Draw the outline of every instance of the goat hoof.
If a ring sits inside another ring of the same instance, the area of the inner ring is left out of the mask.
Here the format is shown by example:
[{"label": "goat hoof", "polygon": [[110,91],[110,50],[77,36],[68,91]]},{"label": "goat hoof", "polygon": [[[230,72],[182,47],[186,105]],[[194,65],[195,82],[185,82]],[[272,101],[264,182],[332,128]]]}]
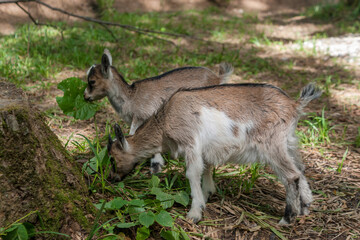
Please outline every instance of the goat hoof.
[{"label": "goat hoof", "polygon": [[202,219],[200,218],[191,218],[188,216],[187,215],[187,219],[191,221],[192,223],[196,224]]},{"label": "goat hoof", "polygon": [[160,172],[162,168],[162,165],[160,163],[156,162],[152,162],[150,168],[151,174],[155,174]]},{"label": "goat hoof", "polygon": [[189,213],[188,213],[186,218],[196,224],[197,223],[201,220],[202,216],[201,215],[201,211],[200,213],[195,211],[191,211],[190,209]]},{"label": "goat hoof", "polygon": [[283,226],[290,225],[290,222],[289,222],[283,218],[279,221],[278,225],[279,225]]},{"label": "goat hoof", "polygon": [[309,212],[309,208],[311,204],[310,203],[304,204],[306,203],[301,202],[301,208],[300,215],[309,215],[310,211]]},{"label": "goat hoof", "polygon": [[301,211],[301,215],[309,215],[310,211],[308,208],[309,207],[302,207]]}]

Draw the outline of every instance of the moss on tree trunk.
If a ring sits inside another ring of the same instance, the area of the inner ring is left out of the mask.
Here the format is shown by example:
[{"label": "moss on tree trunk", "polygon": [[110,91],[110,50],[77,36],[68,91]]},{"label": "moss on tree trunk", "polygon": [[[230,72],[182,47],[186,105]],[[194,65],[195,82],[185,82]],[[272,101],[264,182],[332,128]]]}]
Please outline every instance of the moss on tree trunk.
[{"label": "moss on tree trunk", "polygon": [[[54,133],[45,124],[43,115],[31,106],[23,92],[10,83],[0,82],[0,227],[8,225],[32,211],[37,210],[39,214],[34,214],[31,218],[26,220],[32,222],[40,230],[60,232],[72,235],[72,238],[84,236],[89,230],[94,210],[93,206],[87,197],[87,187],[84,182],[81,173]],[[46,235],[46,239],[57,238],[56,235]]]}]

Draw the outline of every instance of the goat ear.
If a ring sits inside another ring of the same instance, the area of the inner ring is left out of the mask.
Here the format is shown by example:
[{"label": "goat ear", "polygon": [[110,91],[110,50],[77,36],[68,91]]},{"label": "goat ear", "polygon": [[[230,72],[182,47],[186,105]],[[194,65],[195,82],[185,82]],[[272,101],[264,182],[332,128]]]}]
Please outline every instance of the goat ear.
[{"label": "goat ear", "polygon": [[112,57],[109,50],[108,49],[104,49],[104,56],[105,54],[108,58],[110,67],[112,64]]},{"label": "goat ear", "polygon": [[108,143],[107,148],[109,154],[113,143],[113,141],[110,134],[109,133],[108,139]]},{"label": "goat ear", "polygon": [[127,142],[125,138],[119,125],[117,124],[116,123],[114,127],[115,129],[115,133],[116,137],[119,142],[121,147],[125,150],[126,150],[127,146]]},{"label": "goat ear", "polygon": [[112,57],[108,49],[106,49],[105,48],[104,53],[102,56],[101,62],[101,66],[102,74],[107,78],[109,75],[110,67],[112,64]]}]

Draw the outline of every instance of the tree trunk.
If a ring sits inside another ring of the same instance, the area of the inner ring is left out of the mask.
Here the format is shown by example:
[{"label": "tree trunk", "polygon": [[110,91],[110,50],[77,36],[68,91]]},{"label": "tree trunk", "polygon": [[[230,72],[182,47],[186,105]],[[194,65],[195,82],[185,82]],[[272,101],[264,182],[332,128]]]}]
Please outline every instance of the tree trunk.
[{"label": "tree trunk", "polygon": [[[39,231],[50,231],[59,232],[71,235],[72,239],[81,239],[89,232],[90,226],[95,210],[88,198],[87,187],[84,182],[81,173],[71,157],[66,151],[56,136],[44,122],[44,116],[32,107],[23,91],[17,88],[12,84],[0,81],[0,227],[4,227],[25,216],[30,212],[36,210],[39,214],[34,214],[29,218],[23,220],[33,223]],[[41,236],[45,239],[58,239],[59,235],[37,235],[36,240]]]}]

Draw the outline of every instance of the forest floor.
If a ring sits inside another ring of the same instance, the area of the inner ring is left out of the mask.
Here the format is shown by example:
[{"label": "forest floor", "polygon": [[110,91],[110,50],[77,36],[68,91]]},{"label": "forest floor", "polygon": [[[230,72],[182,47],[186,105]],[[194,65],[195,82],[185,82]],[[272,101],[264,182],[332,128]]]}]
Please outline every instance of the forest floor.
[{"label": "forest floor", "polygon": [[[305,174],[315,197],[310,209],[310,215],[298,217],[293,225],[283,227],[276,225],[285,209],[285,193],[284,188],[267,167],[262,167],[257,171],[250,167],[246,168],[235,166],[221,166],[216,169],[215,176],[217,191],[206,205],[203,221],[196,225],[180,217],[175,221],[194,239],[275,239],[279,238],[296,239],[360,239],[360,55],[359,38],[358,34],[349,34],[347,28],[334,22],[315,19],[295,10],[249,14],[240,11],[217,9],[208,13],[198,12],[154,13],[130,15],[146,26],[147,17],[152,18],[149,27],[167,21],[178,28],[166,27],[166,31],[177,31],[191,33],[209,41],[205,43],[188,38],[171,39],[178,47],[164,42],[158,46],[160,40],[139,39],[145,37],[130,33],[121,38],[122,45],[112,41],[100,41],[95,47],[87,49],[90,60],[75,66],[70,66],[73,59],[61,63],[60,69],[45,77],[40,81],[26,81],[20,84],[26,91],[32,103],[45,113],[50,127],[79,161],[93,157],[86,142],[79,134],[84,135],[91,139],[98,137],[104,140],[108,126],[118,122],[127,127],[115,113],[108,102],[96,113],[96,125],[94,119],[81,121],[64,115],[58,107],[54,97],[63,95],[56,85],[67,77],[78,77],[85,80],[87,68],[93,63],[99,63],[103,48],[108,47],[113,54],[115,67],[128,79],[136,80],[156,75],[176,67],[195,65],[208,67],[217,72],[220,61],[228,61],[236,67],[230,82],[236,83],[249,82],[269,83],[282,88],[291,96],[297,98],[301,88],[309,82],[316,82],[323,90],[323,96],[306,107],[307,115],[299,122],[298,135],[302,144],[301,151],[306,168]],[[148,164],[143,164],[140,168],[141,174],[128,177],[140,181],[151,178]],[[182,173],[181,181],[186,181],[183,168],[169,163],[159,178],[164,179],[175,168]],[[94,203],[98,203],[99,199],[112,199],[112,194],[97,192],[93,194]],[[151,238],[155,239],[159,238],[160,226],[153,226]],[[132,239],[135,234],[134,230],[126,232],[127,239]],[[194,22],[198,17],[207,22],[199,26]],[[178,207],[175,210],[184,214],[190,208]],[[133,42],[126,40],[132,37],[138,39]],[[156,57],[157,51],[162,52],[160,57]],[[165,55],[175,55],[166,59]]]}]

